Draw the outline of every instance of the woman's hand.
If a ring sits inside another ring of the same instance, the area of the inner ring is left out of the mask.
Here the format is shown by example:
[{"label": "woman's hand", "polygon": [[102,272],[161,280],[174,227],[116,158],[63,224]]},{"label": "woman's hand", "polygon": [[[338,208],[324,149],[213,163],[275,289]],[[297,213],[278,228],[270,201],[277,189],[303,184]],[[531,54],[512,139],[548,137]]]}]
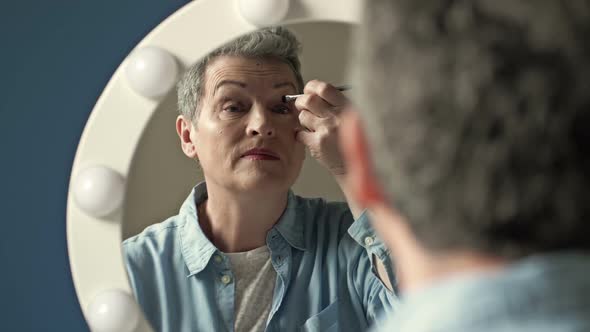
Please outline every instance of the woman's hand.
[{"label": "woman's hand", "polygon": [[351,104],[344,94],[331,85],[325,82],[317,80],[312,80],[305,85],[304,92],[305,95],[297,98],[295,102],[295,106],[299,111],[299,121],[304,128],[297,133],[296,139],[304,144],[309,148],[311,155],[330,171],[333,175],[338,176],[345,174],[345,168],[339,147],[338,138],[338,132],[341,120],[340,116],[344,109]]}]

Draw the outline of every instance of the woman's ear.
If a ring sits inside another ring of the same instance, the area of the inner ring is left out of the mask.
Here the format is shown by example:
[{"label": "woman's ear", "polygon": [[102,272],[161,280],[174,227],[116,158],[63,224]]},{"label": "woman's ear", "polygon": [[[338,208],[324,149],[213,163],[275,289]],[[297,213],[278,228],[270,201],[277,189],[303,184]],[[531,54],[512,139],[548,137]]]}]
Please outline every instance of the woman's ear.
[{"label": "woman's ear", "polygon": [[351,111],[343,114],[343,120],[340,130],[340,143],[343,156],[347,171],[347,181],[354,199],[360,207],[369,209],[374,206],[388,204],[383,194],[382,188],[375,174],[370,155],[369,147],[366,138],[362,125],[361,120],[356,112]]},{"label": "woman's ear", "polygon": [[381,238],[389,248],[399,248],[400,243],[416,245],[416,241],[404,219],[390,203],[384,192],[383,187],[376,175],[372,162],[369,145],[360,118],[355,111],[343,113],[343,121],[340,128],[340,144],[347,172],[346,179],[348,188],[353,198],[360,208],[367,209],[372,223]]},{"label": "woman's ear", "polygon": [[190,158],[193,159],[197,158],[196,142],[193,140],[195,135],[192,135],[195,130],[194,126],[191,120],[181,114],[176,120],[176,130],[181,142],[181,147],[185,155]]}]

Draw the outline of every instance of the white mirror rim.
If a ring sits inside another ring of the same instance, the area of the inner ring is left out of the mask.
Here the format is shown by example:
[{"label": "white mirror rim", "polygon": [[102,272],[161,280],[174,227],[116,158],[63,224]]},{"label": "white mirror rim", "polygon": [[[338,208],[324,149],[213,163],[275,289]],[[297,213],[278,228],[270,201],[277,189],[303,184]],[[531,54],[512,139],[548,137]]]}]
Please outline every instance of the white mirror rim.
[{"label": "white mirror rim", "polygon": [[[125,71],[129,55],[117,69],[98,100],[91,114],[81,137],[72,168],[67,203],[67,236],[69,257],[73,281],[82,310],[87,320],[90,316],[89,308],[96,297],[105,291],[116,290],[132,294],[121,252],[122,230],[122,215],[119,210],[102,217],[97,217],[86,212],[76,204],[73,191],[75,179],[80,172],[97,165],[101,165],[115,171],[126,179],[130,169],[134,153],[143,131],[161,100],[142,96],[129,86]],[[230,40],[258,28],[240,16],[238,0],[195,0],[185,6],[165,20],[144,38],[133,50],[145,47],[157,47],[171,54],[176,60],[181,71],[215,48]],[[355,24],[359,22],[362,0],[299,0],[291,2],[288,12],[280,24],[329,21]],[[141,313],[135,330],[150,331],[149,325]]]}]

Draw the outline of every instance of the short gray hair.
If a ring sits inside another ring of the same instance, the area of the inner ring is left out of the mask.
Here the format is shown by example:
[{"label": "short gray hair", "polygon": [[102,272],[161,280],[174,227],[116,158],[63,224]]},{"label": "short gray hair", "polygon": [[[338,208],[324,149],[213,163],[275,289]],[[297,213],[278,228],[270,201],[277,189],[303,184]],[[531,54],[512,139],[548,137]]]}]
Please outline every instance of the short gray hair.
[{"label": "short gray hair", "polygon": [[251,58],[271,58],[280,60],[288,64],[294,72],[300,92],[303,88],[303,82],[299,57],[301,46],[295,35],[284,27],[271,27],[267,28],[263,28],[239,37],[216,49],[201,59],[187,70],[177,85],[178,107],[179,114],[196,121],[199,113],[199,104],[205,84],[204,79],[204,74],[209,63],[217,57],[226,55],[231,56],[239,56]]},{"label": "short gray hair", "polygon": [[403,214],[420,242],[432,250],[476,250],[506,257],[520,257],[531,253],[563,249],[589,249],[590,211],[590,49],[587,39],[590,32],[590,6],[586,0],[504,0],[485,1],[469,0],[373,0],[368,2],[357,45],[356,65],[357,95],[378,175],[393,206]]}]

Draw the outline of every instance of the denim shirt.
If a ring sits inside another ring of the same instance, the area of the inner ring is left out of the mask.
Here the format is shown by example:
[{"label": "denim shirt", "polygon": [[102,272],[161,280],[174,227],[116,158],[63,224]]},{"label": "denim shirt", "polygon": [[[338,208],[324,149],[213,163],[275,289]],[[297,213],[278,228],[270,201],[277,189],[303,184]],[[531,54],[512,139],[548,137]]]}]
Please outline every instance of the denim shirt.
[{"label": "denim shirt", "polygon": [[559,332],[590,331],[590,253],[566,252],[533,256],[520,260],[500,272],[457,277],[434,286],[403,296],[394,316],[378,331],[415,332],[465,332],[469,331],[488,332],[506,332],[510,331],[529,332]]},{"label": "denim shirt", "polygon": [[[354,222],[347,205],[343,203],[329,203],[321,199],[306,199],[289,192],[287,206],[279,220],[267,234],[266,241],[277,276],[266,331],[364,331],[386,311],[391,312],[396,300],[395,294],[386,288],[376,274],[372,260],[375,256],[382,260],[393,284],[395,280],[388,252],[382,242],[376,238],[365,213]],[[123,246],[130,281],[137,300],[156,331],[170,332],[189,331],[234,331],[235,287],[229,259],[210,242],[201,229],[197,218],[197,205],[207,199],[206,184],[202,183],[196,186],[181,208],[179,214],[161,223],[150,226],[141,233],[124,241]]]}]

